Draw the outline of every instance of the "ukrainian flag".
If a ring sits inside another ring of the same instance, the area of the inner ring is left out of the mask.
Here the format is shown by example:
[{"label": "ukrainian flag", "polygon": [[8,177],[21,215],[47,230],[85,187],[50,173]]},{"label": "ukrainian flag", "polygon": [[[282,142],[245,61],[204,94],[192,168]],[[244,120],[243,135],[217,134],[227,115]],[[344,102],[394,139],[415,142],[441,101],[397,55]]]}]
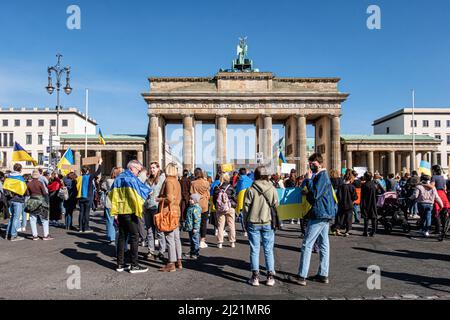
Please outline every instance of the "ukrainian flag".
[{"label": "ukrainian flag", "polygon": [[285,220],[303,218],[312,206],[306,201],[306,196],[302,196],[301,189],[297,187],[298,188],[285,188],[287,189],[278,188],[276,189],[278,194],[279,201],[279,205],[277,209],[278,214],[280,221]]},{"label": "ukrainian flag", "polygon": [[429,162],[422,160],[420,163],[419,169],[419,173],[422,174],[426,175],[431,176],[431,166]]},{"label": "ukrainian flag", "polygon": [[32,158],[17,142],[15,142],[13,151],[12,156],[12,161],[17,162],[23,161],[27,161],[32,162],[35,167],[37,165],[37,161]]},{"label": "ukrainian flag", "polygon": [[14,193],[18,195],[22,196],[26,193],[27,189],[27,186],[25,180],[22,176],[18,175],[14,176],[10,176],[6,178],[3,184],[3,189]]},{"label": "ukrainian flag", "polygon": [[100,144],[105,145],[106,145],[106,143],[102,134],[102,132],[100,128],[99,129],[99,136],[98,136]]},{"label": "ukrainian flag", "polygon": [[74,158],[73,153],[71,148],[69,147],[62,157],[57,166],[57,168],[61,171],[63,175],[66,175],[71,171],[66,169],[61,169],[62,165],[74,165]]},{"label": "ukrainian flag", "polygon": [[253,182],[253,180],[247,176],[245,175],[239,177],[236,187],[237,203],[236,210],[236,214],[239,214],[243,207],[244,201],[244,197],[247,189],[252,186]]},{"label": "ukrainian flag", "polygon": [[110,215],[129,214],[135,214],[139,217],[142,217],[144,203],[151,191],[151,188],[140,182],[128,169],[125,172],[121,174],[115,179],[110,192],[108,195],[111,202],[111,208]]},{"label": "ukrainian flag", "polygon": [[282,162],[283,163],[287,163],[287,162],[282,152],[280,150],[278,162],[281,167]]}]

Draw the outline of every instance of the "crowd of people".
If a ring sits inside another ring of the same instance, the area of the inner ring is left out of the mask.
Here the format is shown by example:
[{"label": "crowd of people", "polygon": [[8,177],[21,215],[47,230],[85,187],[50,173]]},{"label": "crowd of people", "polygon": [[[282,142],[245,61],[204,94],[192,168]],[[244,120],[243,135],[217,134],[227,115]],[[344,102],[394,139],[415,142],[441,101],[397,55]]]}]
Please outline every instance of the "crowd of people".
[{"label": "crowd of people", "polygon": [[[165,262],[160,272],[173,272],[183,269],[183,259],[198,260],[200,253],[213,243],[207,241],[208,222],[213,225],[215,234],[215,246],[219,249],[236,248],[236,224],[240,222],[243,235],[249,239],[251,274],[248,283],[258,287],[260,279],[260,265],[259,260],[261,245],[265,257],[266,285],[271,286],[275,284],[275,261],[274,254],[275,232],[278,228],[282,229],[286,223],[299,223],[303,234],[298,274],[289,279],[294,283],[305,286],[312,252],[320,253],[320,265],[317,274],[311,280],[328,283],[330,246],[328,235],[351,236],[353,224],[363,222],[363,236],[375,236],[377,232],[380,197],[389,193],[395,193],[402,202],[406,219],[420,219],[420,227],[424,237],[428,237],[435,218],[435,232],[441,232],[442,224],[440,213],[449,207],[450,181],[445,179],[439,166],[432,166],[433,176],[419,175],[414,171],[401,177],[391,174],[385,179],[378,173],[365,172],[361,178],[353,169],[347,169],[342,177],[337,171],[324,169],[322,156],[316,152],[309,159],[309,171],[300,176],[295,169],[285,177],[270,172],[263,165],[250,173],[244,168],[232,173],[220,172],[212,179],[199,167],[191,174],[185,169],[180,179],[176,165],[171,163],[163,169],[154,161],[148,169],[136,160],[129,161],[127,168],[114,168],[108,177],[100,179],[102,168],[101,158],[95,172],[90,172],[89,167],[82,167],[80,177],[71,172],[64,176],[55,172],[50,173],[35,169],[31,175],[21,175],[21,164],[15,164],[12,172],[0,173],[0,205],[5,216],[9,219],[5,237],[11,241],[23,240],[19,233],[26,234],[27,223],[29,219],[32,240],[39,240],[37,222],[43,226],[43,240],[52,240],[48,226],[61,227],[83,233],[93,232],[90,226],[91,210],[104,209],[107,242],[116,246],[117,272],[143,273],[149,270],[138,262],[139,245],[147,249],[145,259]],[[279,204],[277,188],[300,188],[303,198],[309,205],[309,211],[300,218],[280,222],[276,211]],[[1,186],[4,180],[19,177],[26,183],[26,192],[21,195]],[[189,251],[183,254],[180,236],[180,232],[187,232],[190,242]],[[248,184],[240,206],[237,191],[242,189],[242,183]],[[79,211],[78,228],[73,225],[73,214],[78,205]]]}]

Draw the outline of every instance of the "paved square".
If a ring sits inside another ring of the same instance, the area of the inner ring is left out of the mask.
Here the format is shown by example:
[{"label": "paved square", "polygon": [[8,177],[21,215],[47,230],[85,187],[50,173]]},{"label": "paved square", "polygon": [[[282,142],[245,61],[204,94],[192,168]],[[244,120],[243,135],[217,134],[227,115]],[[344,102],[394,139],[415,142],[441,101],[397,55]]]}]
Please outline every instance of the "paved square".
[{"label": "paved square", "polygon": [[[12,243],[4,239],[0,240],[0,264],[2,268],[0,275],[0,299],[307,299],[405,299],[450,299],[449,241],[439,242],[435,239],[424,239],[412,231],[410,237],[396,231],[391,235],[380,234],[373,238],[361,237],[361,225],[354,225],[354,235],[346,238],[330,236],[331,247],[330,268],[330,285],[309,282],[305,288],[287,282],[286,277],[297,272],[301,239],[298,225],[286,225],[286,230],[277,232],[275,248],[277,279],[275,287],[266,287],[263,282],[259,287],[252,287],[245,282],[249,276],[249,247],[246,239],[239,231],[237,245],[234,249],[225,244],[223,249],[216,248],[213,234],[208,236],[210,247],[201,251],[201,258],[196,261],[185,261],[183,270],[172,273],[157,272],[162,263],[140,261],[149,268],[148,273],[133,275],[126,272],[118,273],[114,270],[116,264],[114,246],[105,243],[105,228],[101,211],[92,216],[93,234],[84,234],[51,227],[51,233],[55,240],[46,242],[26,240]],[[381,290],[371,290],[367,289],[367,266],[376,265],[381,269]],[[71,265],[79,266],[81,274],[81,289],[68,289],[67,281],[70,276],[67,271]],[[318,266],[318,254],[313,254],[310,275],[314,274]],[[182,232],[183,252],[188,250],[187,234]],[[144,254],[147,249],[140,247],[140,253]],[[259,262],[264,265],[263,256]]]}]

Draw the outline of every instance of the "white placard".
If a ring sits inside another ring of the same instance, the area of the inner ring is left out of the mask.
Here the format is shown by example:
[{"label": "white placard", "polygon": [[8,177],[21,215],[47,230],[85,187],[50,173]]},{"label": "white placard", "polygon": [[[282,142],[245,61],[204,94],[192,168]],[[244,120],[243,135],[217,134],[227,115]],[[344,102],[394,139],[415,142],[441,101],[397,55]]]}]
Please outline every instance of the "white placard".
[{"label": "white placard", "polygon": [[292,169],[296,169],[296,164],[284,163],[282,163],[281,166],[281,173],[284,174],[290,174],[290,173]]},{"label": "white placard", "polygon": [[358,178],[363,177],[363,176],[368,170],[368,168],[366,167],[354,167],[353,170],[355,170],[357,172],[358,176],[357,176]]}]

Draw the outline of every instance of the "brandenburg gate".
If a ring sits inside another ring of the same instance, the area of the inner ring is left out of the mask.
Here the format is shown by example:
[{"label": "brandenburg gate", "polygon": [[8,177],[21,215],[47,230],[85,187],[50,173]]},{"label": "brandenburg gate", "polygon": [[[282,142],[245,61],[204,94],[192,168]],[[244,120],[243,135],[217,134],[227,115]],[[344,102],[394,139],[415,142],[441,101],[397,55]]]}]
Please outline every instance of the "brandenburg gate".
[{"label": "brandenburg gate", "polygon": [[169,78],[161,77],[149,78],[150,91],[142,94],[148,106],[149,125],[148,130],[148,149],[147,158],[148,162],[156,161],[165,166],[164,152],[165,138],[164,128],[167,123],[183,123],[183,155],[182,160],[184,169],[193,170],[194,164],[195,121],[215,122],[216,131],[216,164],[224,164],[227,160],[227,123],[254,123],[256,127],[256,151],[263,154],[263,163],[267,165],[276,163],[278,155],[272,152],[272,123],[281,123],[285,124],[286,157],[289,163],[296,163],[299,173],[305,172],[307,165],[307,124],[313,124],[315,128],[315,141],[316,151],[323,153],[327,168],[341,170],[340,120],[342,103],[347,99],[348,94],[340,92],[338,88],[339,78],[294,78],[276,77],[272,72],[260,72],[253,68],[253,62],[246,58],[247,46],[242,38],[238,50],[238,58],[234,61],[232,69],[219,71],[214,77],[195,77]]}]

